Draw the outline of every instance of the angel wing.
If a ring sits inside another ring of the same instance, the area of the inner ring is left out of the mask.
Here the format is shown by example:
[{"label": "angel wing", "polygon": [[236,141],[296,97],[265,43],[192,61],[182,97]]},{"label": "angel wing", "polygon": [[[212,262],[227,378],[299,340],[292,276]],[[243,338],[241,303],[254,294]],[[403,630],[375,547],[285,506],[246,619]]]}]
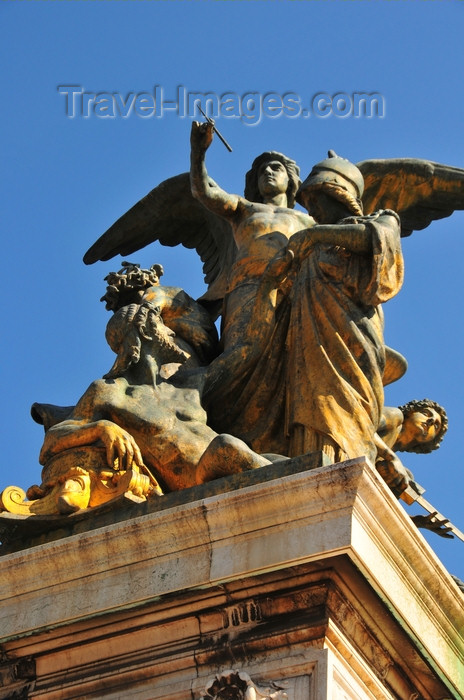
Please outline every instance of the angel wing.
[{"label": "angel wing", "polygon": [[[171,246],[181,244],[188,248],[195,248],[203,261],[203,270],[208,290],[201,300],[211,303],[223,298],[226,290],[228,272],[235,259],[236,247],[229,223],[208,210],[191,195],[189,174],[185,173],[164,181],[138,202],[109,228],[84,255],[85,264],[107,260],[119,254],[127,256],[157,240],[164,245]],[[454,210],[464,209],[464,170],[425,160],[413,159],[365,160],[358,164],[365,181],[365,189],[363,199],[364,209],[367,213],[380,209],[392,209],[400,215],[402,222],[402,236],[409,236],[413,230],[423,229],[434,220],[450,216]]]},{"label": "angel wing", "polygon": [[432,221],[450,216],[454,211],[464,209],[464,170],[421,159],[375,159],[359,162],[357,166],[363,174],[365,185],[363,200],[364,212],[369,213],[379,209],[391,209],[397,212],[402,220],[402,236],[409,236],[413,231],[426,228]]},{"label": "angel wing", "polygon": [[189,173],[184,173],[164,181],[152,190],[114,223],[89,249],[84,256],[84,262],[89,265],[99,260],[104,261],[118,255],[127,256],[155,241],[167,246],[174,246],[181,244],[188,248],[195,248],[203,261],[203,270],[208,290],[202,298],[203,301],[212,302],[223,298],[226,290],[227,274],[235,258],[236,248],[231,227],[229,223],[208,210],[191,195]]}]

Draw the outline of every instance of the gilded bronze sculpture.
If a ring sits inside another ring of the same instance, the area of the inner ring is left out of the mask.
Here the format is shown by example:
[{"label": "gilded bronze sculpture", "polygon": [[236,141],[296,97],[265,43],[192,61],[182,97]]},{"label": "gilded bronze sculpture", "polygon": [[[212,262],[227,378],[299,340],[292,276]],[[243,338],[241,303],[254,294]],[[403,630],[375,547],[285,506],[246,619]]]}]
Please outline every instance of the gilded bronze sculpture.
[{"label": "gilded bronze sculpture", "polygon": [[[145,270],[125,261],[120,271],[107,276],[108,288],[102,299],[113,315],[107,326],[107,340],[117,357],[108,374],[92,383],[75,407],[62,408],[36,403],[32,414],[47,429],[40,457],[43,466],[42,485],[29,488],[27,498],[2,494],[3,509],[20,514],[68,512],[105,503],[126,491],[141,499],[192,486],[225,475],[265,466],[272,459],[286,459],[321,450],[333,462],[366,455],[398,496],[416,482],[395,454],[397,450],[437,447],[447,427],[446,413],[437,404],[420,402],[406,410],[384,407],[384,385],[399,379],[406,370],[406,359],[383,343],[383,304],[398,293],[404,280],[400,238],[464,206],[464,171],[420,160],[365,161],[355,165],[333,153],[315,166],[302,184],[295,161],[272,150],[257,156],[247,176],[244,197],[224,192],[206,173],[205,154],[213,139],[214,125],[192,123],[190,172],[163,182],[122,217],[90,248],[83,259],[87,264],[136,251],[152,241],[196,248],[204,263],[207,292],[197,303],[181,288],[161,286],[162,265]],[[223,331],[218,339],[214,321],[221,314]],[[296,200],[307,212],[293,209]]]},{"label": "gilded bronze sculpture", "polygon": [[[245,369],[262,350],[253,331],[233,353],[219,356],[206,366],[191,362],[194,351],[186,342],[186,336],[195,348],[197,338],[204,340],[204,330],[210,331],[210,321],[204,317],[204,311],[188,296],[184,311],[179,304],[186,295],[179,289],[176,294],[175,315],[166,314],[167,322],[184,332],[183,337],[177,335],[163,320],[160,301],[171,302],[170,289],[154,284],[145,288],[144,283],[150,272],[127,263],[122,272],[109,275],[113,294],[107,291],[103,299],[117,309],[107,324],[106,339],[117,358],[107,374],[90,385],[75,407],[65,408],[34,404],[34,414],[47,427],[39,461],[43,466],[41,486],[32,486],[23,497],[16,491],[5,490],[2,495],[3,509],[22,515],[67,513],[105,503],[128,491],[137,497],[144,498],[190,487],[223,476],[265,466],[271,460],[254,452],[241,440],[230,434],[218,434],[209,427],[201,399],[205,383],[221,385],[232,367]],[[262,274],[255,301],[250,329],[259,321],[267,322],[272,315],[275,286],[285,280],[293,255],[277,255]],[[128,295],[141,295],[138,302],[119,307],[118,288],[120,297],[127,301]],[[127,277],[132,277],[131,283],[120,283]],[[265,343],[266,333],[259,336]]]}]

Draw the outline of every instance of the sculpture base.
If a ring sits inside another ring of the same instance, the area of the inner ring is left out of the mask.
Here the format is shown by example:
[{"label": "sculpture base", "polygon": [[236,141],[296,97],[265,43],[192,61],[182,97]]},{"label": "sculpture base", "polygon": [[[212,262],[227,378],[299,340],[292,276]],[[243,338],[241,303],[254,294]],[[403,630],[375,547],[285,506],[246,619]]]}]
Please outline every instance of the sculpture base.
[{"label": "sculpture base", "polygon": [[[191,700],[195,698],[268,698],[298,700],[397,698],[461,698],[464,685],[464,597],[374,469],[363,458],[305,471],[304,457],[250,473],[219,480],[198,488],[157,499],[156,504],[131,504],[131,517],[107,513],[94,530],[83,520],[74,522],[74,535],[64,527],[41,545],[3,555],[0,597],[2,601],[0,697],[18,696],[54,700],[71,698]],[[235,490],[222,490],[229,482]]]}]

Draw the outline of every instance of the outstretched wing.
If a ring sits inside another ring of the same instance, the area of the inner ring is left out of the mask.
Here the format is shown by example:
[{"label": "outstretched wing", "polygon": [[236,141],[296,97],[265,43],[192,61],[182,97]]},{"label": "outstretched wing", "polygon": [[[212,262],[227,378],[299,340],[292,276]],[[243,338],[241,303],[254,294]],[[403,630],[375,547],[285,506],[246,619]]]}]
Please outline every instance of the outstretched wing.
[{"label": "outstretched wing", "polygon": [[365,160],[357,164],[363,175],[365,184],[363,203],[365,213],[370,213],[378,209],[392,209],[400,215],[402,226],[402,236],[409,236],[413,231],[426,228],[432,221],[450,216],[454,211],[464,209],[464,170],[425,160],[415,159]]},{"label": "outstretched wing", "polygon": [[235,258],[236,248],[230,224],[208,210],[191,195],[189,174],[185,173],[164,181],[150,192],[121,217],[89,248],[83,259],[86,264],[91,264],[99,260],[105,261],[117,255],[127,256],[155,241],[167,246],[174,246],[181,244],[188,248],[195,248],[203,261],[203,270],[208,290],[202,298],[207,301],[222,299],[226,291],[227,273]]}]

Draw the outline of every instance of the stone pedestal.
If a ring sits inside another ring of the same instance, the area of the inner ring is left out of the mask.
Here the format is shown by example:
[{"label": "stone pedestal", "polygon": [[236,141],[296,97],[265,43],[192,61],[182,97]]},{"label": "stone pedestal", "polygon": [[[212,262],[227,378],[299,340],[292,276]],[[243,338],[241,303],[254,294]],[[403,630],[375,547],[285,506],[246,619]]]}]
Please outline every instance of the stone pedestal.
[{"label": "stone pedestal", "polygon": [[72,698],[192,700],[202,698],[269,698],[294,700],[443,699],[464,697],[464,597],[375,470],[362,459],[309,470],[311,459],[299,458],[290,462],[160,498],[151,504],[128,503],[117,511],[89,517],[70,516],[56,533],[37,535],[34,546],[6,554],[0,559],[1,641],[0,698],[20,697],[65,700]]}]

